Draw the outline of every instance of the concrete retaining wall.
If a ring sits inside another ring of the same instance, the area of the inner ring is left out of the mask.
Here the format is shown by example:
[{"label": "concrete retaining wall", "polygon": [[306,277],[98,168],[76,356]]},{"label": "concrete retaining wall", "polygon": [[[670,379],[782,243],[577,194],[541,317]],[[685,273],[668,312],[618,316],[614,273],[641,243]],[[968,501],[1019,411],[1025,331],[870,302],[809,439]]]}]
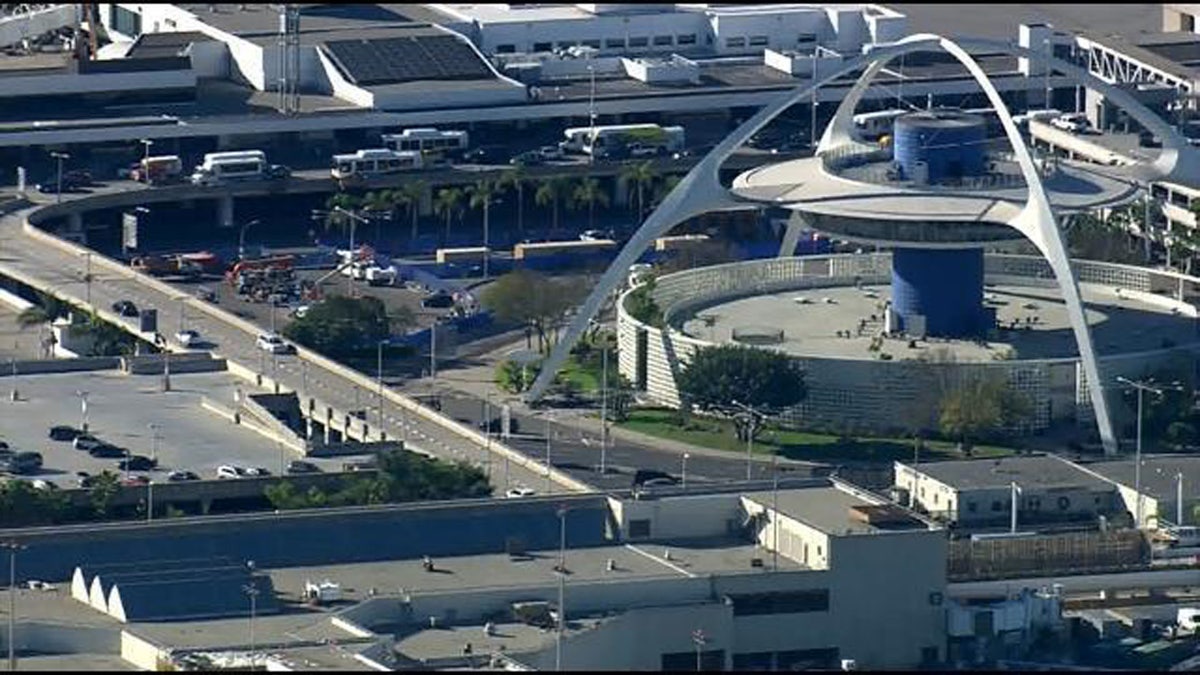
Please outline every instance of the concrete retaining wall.
[{"label": "concrete retaining wall", "polygon": [[[75,372],[118,369],[121,364],[121,357],[80,357],[80,358],[45,360],[26,360],[16,361],[17,372],[18,376],[24,375]],[[7,363],[0,370],[0,377],[12,375],[11,368]]]},{"label": "concrete retaining wall", "polygon": [[[170,373],[189,373],[221,372],[227,369],[225,359],[212,358],[208,353],[193,353],[189,354],[173,354],[170,358]],[[160,375],[164,373],[167,358],[160,354],[120,357],[120,367],[126,373],[136,375]]]}]

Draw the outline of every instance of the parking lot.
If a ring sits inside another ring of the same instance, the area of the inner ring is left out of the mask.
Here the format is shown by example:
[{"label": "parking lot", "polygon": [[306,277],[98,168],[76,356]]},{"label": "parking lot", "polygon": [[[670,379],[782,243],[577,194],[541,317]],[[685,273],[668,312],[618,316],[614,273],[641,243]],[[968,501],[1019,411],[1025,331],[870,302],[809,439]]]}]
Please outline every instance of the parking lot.
[{"label": "parking lot", "polygon": [[[38,451],[44,456],[43,470],[23,477],[48,480],[64,487],[75,487],[78,470],[96,474],[105,469],[117,471],[118,459],[100,459],[73,448],[71,442],[51,441],[47,432],[54,425],[82,426],[82,398],[78,392],[87,392],[88,430],[102,441],[128,449],[131,454],[158,458],[158,470],[143,473],[156,482],[163,482],[170,470],[191,470],[204,479],[216,478],[216,468],[223,464],[265,468],[277,475],[297,455],[250,430],[230,423],[201,407],[201,398],[205,396],[229,407],[241,381],[226,372],[172,375],[172,392],[161,392],[161,376],[133,376],[114,371],[97,371],[80,373],[46,374],[19,378],[20,402],[0,401],[0,439],[8,443],[14,451]],[[311,460],[326,471],[339,471],[345,458]]]}]

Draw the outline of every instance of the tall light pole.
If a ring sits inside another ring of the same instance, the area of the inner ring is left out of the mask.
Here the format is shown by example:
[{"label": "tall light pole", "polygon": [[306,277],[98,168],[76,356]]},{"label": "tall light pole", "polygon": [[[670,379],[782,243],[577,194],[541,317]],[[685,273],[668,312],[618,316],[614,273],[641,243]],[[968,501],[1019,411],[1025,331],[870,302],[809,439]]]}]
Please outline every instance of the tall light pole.
[{"label": "tall light pole", "polygon": [[1010,533],[1016,533],[1018,516],[1019,498],[1023,491],[1014,480],[1010,484],[1010,497],[1011,501],[1010,518]]},{"label": "tall light pole", "polygon": [[551,426],[549,413],[544,414],[545,424],[545,436],[546,446],[545,444],[546,456],[545,462],[546,466],[546,491],[548,495],[552,492],[551,469]]},{"label": "tall light pole", "polygon": [[1176,526],[1183,526],[1183,474],[1180,470],[1176,475]]},{"label": "tall light pole", "polygon": [[250,617],[249,630],[250,654],[251,664],[254,664],[256,647],[255,634],[256,599],[260,592],[253,580],[253,569],[251,566],[251,581],[241,588],[249,598],[250,604]]},{"label": "tall light pole", "polygon": [[1135,528],[1139,530],[1142,526],[1142,510],[1143,498],[1141,490],[1141,466],[1143,410],[1143,393],[1148,391],[1158,396],[1162,396],[1166,390],[1182,390],[1182,385],[1177,382],[1156,386],[1151,379],[1136,381],[1118,376],[1116,382],[1137,390],[1137,403],[1136,442],[1134,476],[1135,482]]},{"label": "tall light pole", "polygon": [[608,442],[607,403],[607,378],[608,356],[608,344],[606,339],[602,348],[602,387],[601,434],[600,475],[606,475],[606,454]]},{"label": "tall light pole", "polygon": [[253,219],[243,224],[239,230],[238,251],[238,257],[239,261],[245,259],[245,243],[244,245],[246,231],[252,226],[259,223],[259,219]]},{"label": "tall light pole", "polygon": [[17,387],[17,366],[15,356],[12,356],[10,360],[12,384],[10,396],[10,400],[13,402],[19,401],[19,393]]},{"label": "tall light pole", "polygon": [[85,434],[88,430],[88,398],[89,392],[80,390],[75,393],[81,399],[81,428]]},{"label": "tall light pole", "polygon": [[562,638],[565,622],[565,609],[564,605],[566,569],[565,564],[565,548],[566,534],[565,519],[567,511],[566,506],[559,506],[556,512],[560,520],[560,554],[556,570],[558,574],[558,619],[556,629],[555,670],[562,672]]},{"label": "tall light pole", "polygon": [[16,592],[16,555],[18,551],[24,550],[27,546],[11,540],[0,543],[0,547],[7,549],[10,555],[9,613],[8,630],[8,658],[10,671],[15,671],[17,666],[15,643]]},{"label": "tall light pole", "polygon": [[159,435],[158,433],[160,426],[156,423],[150,423],[148,426],[152,433],[152,459],[156,464],[157,460],[157,455],[159,439]]},{"label": "tall light pole", "polygon": [[139,144],[140,143],[144,146],[143,165],[143,171],[147,170],[146,169],[147,161],[150,155],[150,147],[154,144],[154,140],[144,138],[139,140]]},{"label": "tall light pole", "polygon": [[687,484],[687,475],[686,471],[687,467],[687,461],[690,457],[690,453],[684,452],[681,457],[681,485],[684,490],[686,490]]},{"label": "tall light pole", "polygon": [[57,160],[57,174],[56,197],[56,203],[61,203],[62,199],[63,161],[70,158],[69,153],[54,151],[49,153],[51,157]]},{"label": "tall light pole", "polygon": [[378,419],[379,431],[382,436],[384,425],[384,394],[383,371],[383,347],[388,341],[386,338],[377,342],[377,375],[378,413]]},{"label": "tall light pole", "polygon": [[[589,113],[589,121],[590,125],[589,138],[594,142],[596,122],[595,102],[596,88],[595,70],[589,55],[589,61],[587,68],[590,78]],[[589,153],[589,164],[594,164],[595,153]]]},{"label": "tall light pole", "polygon": [[773,529],[773,543],[772,547],[773,563],[773,571],[778,571],[779,553],[779,522],[780,516],[778,503],[779,493],[778,461],[778,453],[772,453],[772,468],[773,482],[772,489]]}]

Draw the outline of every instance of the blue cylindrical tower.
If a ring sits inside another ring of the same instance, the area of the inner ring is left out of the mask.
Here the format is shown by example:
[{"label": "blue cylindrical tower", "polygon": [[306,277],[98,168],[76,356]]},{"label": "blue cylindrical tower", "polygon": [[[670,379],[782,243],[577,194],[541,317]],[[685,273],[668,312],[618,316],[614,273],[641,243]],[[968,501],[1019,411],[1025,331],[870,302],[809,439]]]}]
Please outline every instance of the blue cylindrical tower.
[{"label": "blue cylindrical tower", "polygon": [[983,252],[982,248],[952,249],[928,249],[898,248],[893,250],[892,265],[892,311],[899,315],[901,329],[912,334],[945,337],[979,337],[986,333],[991,320],[983,305],[983,283],[984,279]]},{"label": "blue cylindrical tower", "polygon": [[986,122],[982,117],[956,110],[936,109],[905,114],[895,119],[893,159],[900,166],[905,177],[920,182],[934,183],[982,174],[985,167]]}]

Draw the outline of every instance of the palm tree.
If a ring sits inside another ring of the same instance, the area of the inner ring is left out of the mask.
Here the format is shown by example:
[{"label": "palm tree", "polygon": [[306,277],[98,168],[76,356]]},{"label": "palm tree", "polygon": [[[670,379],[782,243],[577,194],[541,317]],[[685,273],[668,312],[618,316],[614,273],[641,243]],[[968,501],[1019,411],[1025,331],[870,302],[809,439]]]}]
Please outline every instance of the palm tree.
[{"label": "palm tree", "polygon": [[410,214],[411,222],[410,240],[415,240],[418,235],[418,220],[421,202],[427,187],[424,181],[419,180],[403,184],[399,189],[393,192],[394,204],[405,206]]},{"label": "palm tree", "polygon": [[450,188],[443,188],[438,191],[433,206],[434,210],[445,217],[446,221],[445,240],[449,242],[451,230],[451,218],[456,214],[460,213],[464,195],[463,191],[459,188],[454,187]]},{"label": "palm tree", "polygon": [[654,201],[650,208],[656,208],[677,185],[682,179],[680,175],[672,174],[664,177],[663,181],[656,186],[654,192]]},{"label": "palm tree", "polygon": [[395,219],[393,211],[396,201],[395,193],[391,190],[382,190],[378,192],[371,191],[365,194],[362,201],[363,210],[369,212],[368,216],[376,222],[376,246],[381,238],[381,221],[386,213],[386,219],[390,221]]},{"label": "palm tree", "polygon": [[329,197],[326,201],[326,207],[328,211],[325,218],[325,226],[326,232],[335,227],[343,234],[355,224],[354,220],[334,210],[335,207],[350,211],[357,209],[362,204],[362,199],[349,193],[340,192]]},{"label": "palm tree", "polygon": [[516,189],[517,193],[517,199],[518,235],[520,236],[524,234],[523,211],[523,206],[524,200],[523,193],[525,185],[528,181],[528,177],[523,167],[519,165],[504,172],[497,183],[502,190]]},{"label": "palm tree", "polygon": [[[481,180],[469,188],[469,206],[473,209],[482,209],[483,219],[483,244],[485,249],[489,247],[490,241],[489,219],[490,205],[500,190],[498,185],[492,181],[486,180]],[[488,279],[490,251],[485,251],[483,261],[483,278]]]},{"label": "palm tree", "polygon": [[654,170],[652,162],[647,161],[627,166],[622,172],[621,178],[634,186],[636,190],[638,207],[636,221],[639,226],[645,215],[645,190],[653,185],[658,178],[658,173]]},{"label": "palm tree", "polygon": [[579,207],[587,206],[589,214],[588,227],[592,228],[594,224],[594,211],[597,204],[603,207],[607,207],[610,201],[607,192],[601,188],[599,180],[593,177],[586,177],[576,186],[572,196],[572,202]]},{"label": "palm tree", "polygon": [[552,228],[557,230],[559,221],[559,203],[568,194],[572,183],[571,179],[564,177],[555,177],[541,182],[535,195],[535,201],[539,206],[552,205]]}]

